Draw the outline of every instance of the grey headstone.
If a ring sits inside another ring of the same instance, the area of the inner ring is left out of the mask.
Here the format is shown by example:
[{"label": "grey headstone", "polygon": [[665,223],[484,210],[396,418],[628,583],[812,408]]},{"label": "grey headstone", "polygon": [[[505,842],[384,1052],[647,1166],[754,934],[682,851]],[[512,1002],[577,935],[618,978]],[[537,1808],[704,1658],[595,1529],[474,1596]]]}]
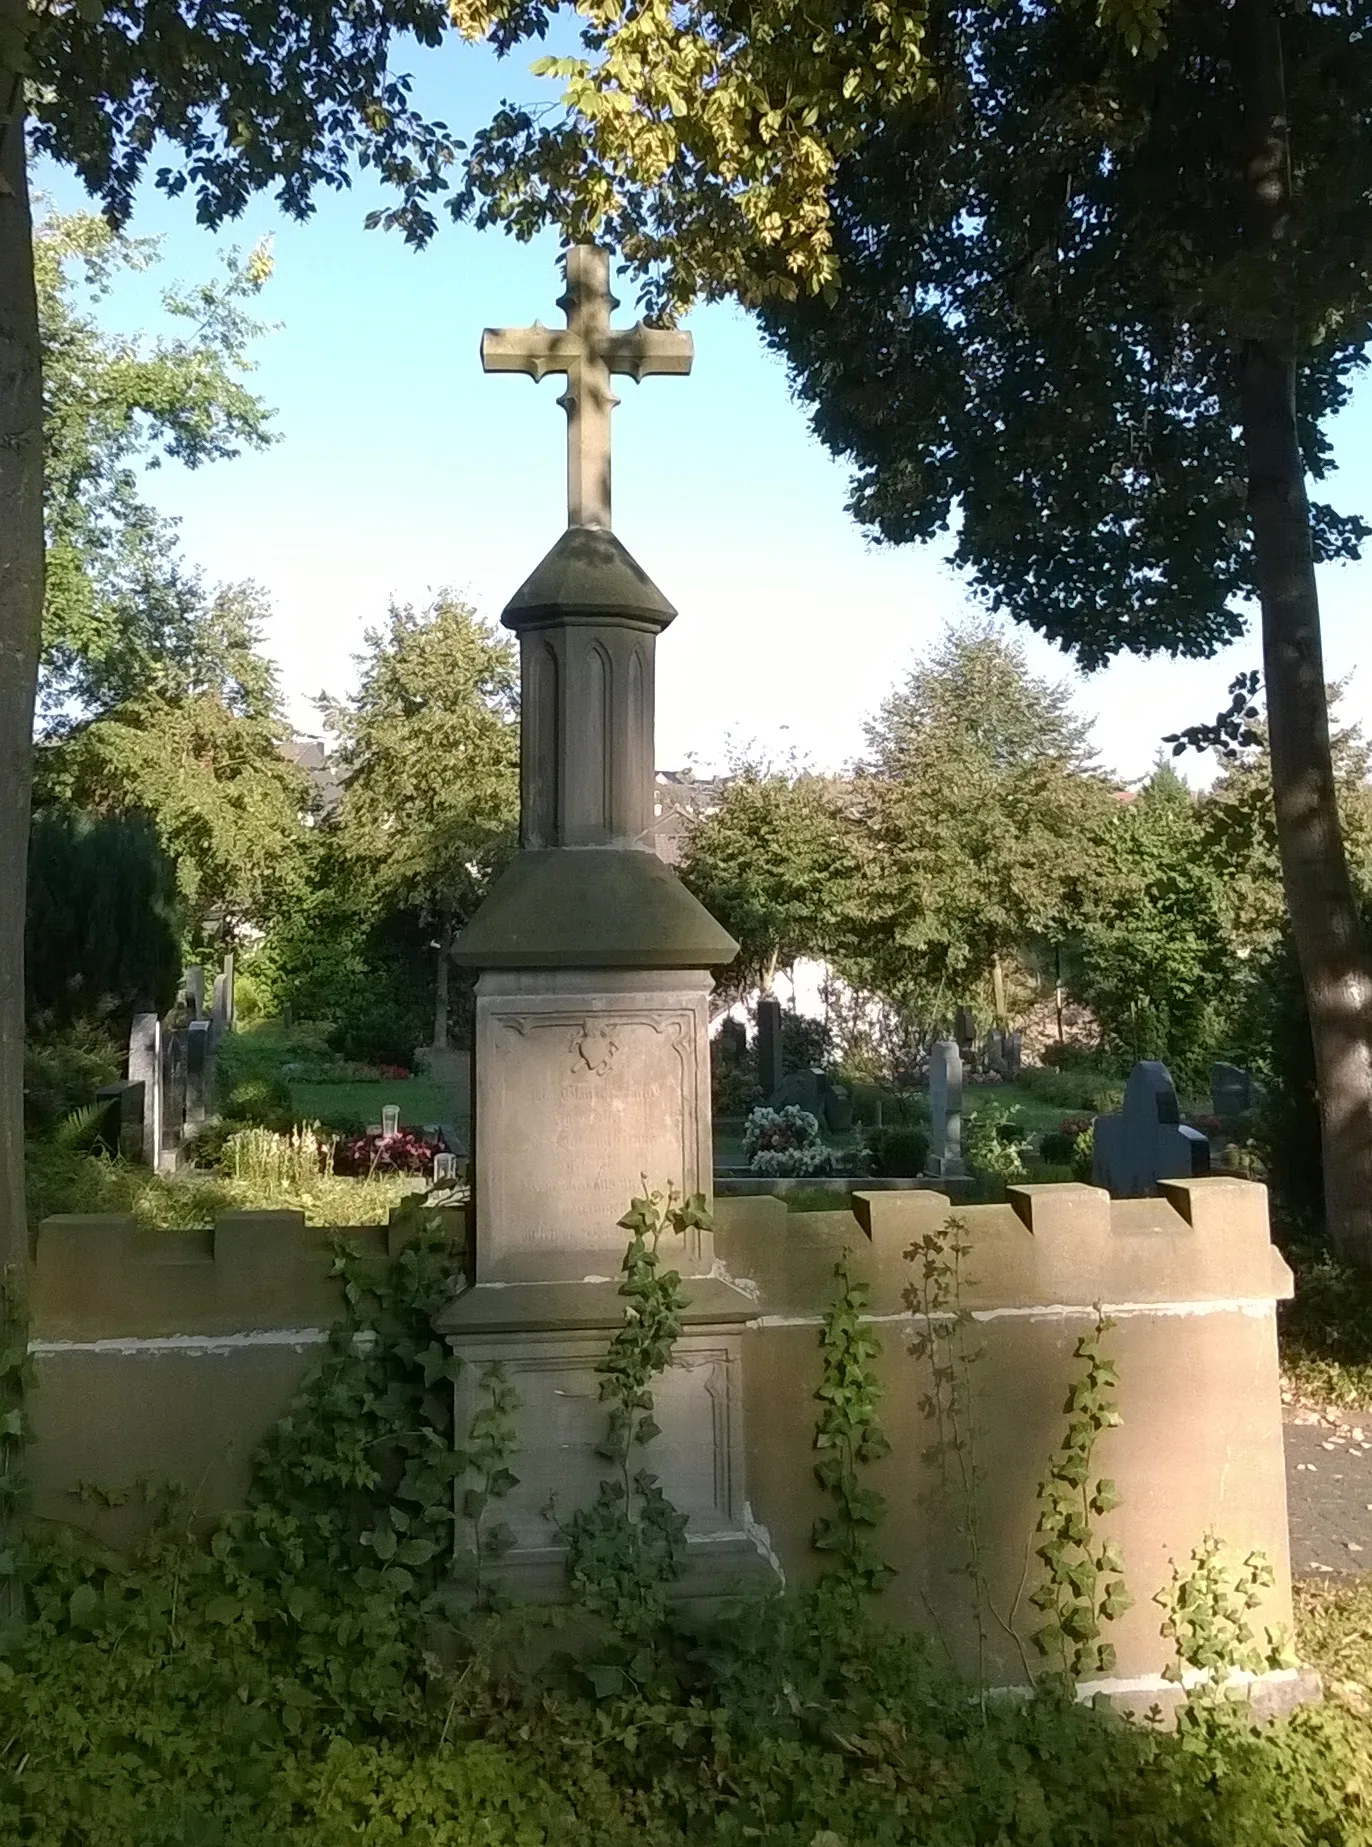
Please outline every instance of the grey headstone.
[{"label": "grey headstone", "polygon": [[770,1107],[783,1078],[782,1033],[782,1010],[779,1002],[773,996],[763,996],[757,1004],[757,1049],[758,1081],[764,1099]]},{"label": "grey headstone", "polygon": [[185,1123],[188,1129],[200,1128],[212,1112],[215,1057],[213,1023],[209,1018],[192,1021],[187,1034],[186,1089]]},{"label": "grey headstone", "polygon": [[848,1090],[834,1084],[823,1069],[812,1068],[785,1074],[773,1095],[770,1106],[777,1109],[795,1105],[813,1115],[825,1131],[831,1134],[845,1134],[852,1126],[852,1103]]},{"label": "grey headstone", "polygon": [[970,1007],[964,1005],[958,1007],[955,1014],[954,1035],[960,1050],[965,1056],[970,1054],[975,1045],[977,1034],[977,1024],[975,1015]]},{"label": "grey headstone", "polygon": [[1231,1063],[1217,1062],[1212,1065],[1210,1073],[1210,1090],[1213,1115],[1223,1119],[1230,1119],[1245,1114],[1255,1103],[1255,1084],[1250,1072]]},{"label": "grey headstone", "polygon": [[203,1017],[206,1011],[206,984],[204,967],[198,964],[189,966],[184,972],[183,987],[188,1011],[192,1019]]},{"label": "grey headstone", "polygon": [[136,1015],[131,1028],[128,1059],[128,1075],[130,1083],[142,1084],[143,1090],[142,1138],[140,1156],[149,1166],[156,1166],[160,1157],[163,1095],[162,1078],[163,1065],[160,1018],[155,1012]]},{"label": "grey headstone", "polygon": [[1209,1140],[1200,1132],[1181,1124],[1176,1090],[1167,1068],[1157,1060],[1136,1063],[1126,1086],[1122,1112],[1119,1116],[1102,1115],[1095,1118],[1092,1181],[1117,1197],[1143,1197],[1156,1192],[1160,1180],[1203,1176],[1210,1172]]},{"label": "grey headstone", "polygon": [[1017,1029],[1007,1035],[1005,1046],[1006,1074],[1008,1080],[1015,1081],[1019,1076],[1022,1064],[1023,1046],[1023,1036],[1021,1031]]},{"label": "grey headstone", "polygon": [[988,1032],[983,1048],[982,1059],[983,1069],[992,1072],[1001,1077],[1006,1076],[1006,1047],[1005,1034],[997,1027]]},{"label": "grey headstone", "polygon": [[962,1061],[958,1043],[950,1038],[934,1042],[929,1054],[929,1079],[931,1126],[928,1172],[937,1177],[959,1177],[966,1173],[961,1154]]}]

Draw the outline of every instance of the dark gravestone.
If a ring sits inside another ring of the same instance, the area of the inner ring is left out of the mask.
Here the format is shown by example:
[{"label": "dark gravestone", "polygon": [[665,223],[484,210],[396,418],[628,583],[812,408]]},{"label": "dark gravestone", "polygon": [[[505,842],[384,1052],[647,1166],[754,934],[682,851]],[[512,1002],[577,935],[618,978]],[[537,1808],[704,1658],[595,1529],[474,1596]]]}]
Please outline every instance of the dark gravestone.
[{"label": "dark gravestone", "polygon": [[726,1019],[721,1025],[718,1036],[719,1049],[725,1059],[734,1063],[740,1063],[746,1055],[747,1043],[747,1035],[746,1028],[742,1022],[734,1019]]},{"label": "dark gravestone", "polygon": [[758,1082],[765,1102],[770,1106],[782,1080],[783,1074],[782,1029],[782,1011],[780,1003],[773,996],[764,996],[759,1000],[757,1010],[757,1052]]},{"label": "dark gravestone", "polygon": [[1007,1035],[1005,1043],[1006,1076],[1008,1081],[1015,1082],[1020,1074],[1022,1062],[1023,1034],[1017,1029]]},{"label": "dark gravestone", "polygon": [[102,1112],[96,1138],[98,1146],[111,1156],[137,1162],[142,1158],[144,1142],[144,1082],[124,1080],[100,1088],[96,1093],[96,1101]]},{"label": "dark gravestone", "polygon": [[1211,1104],[1214,1115],[1224,1121],[1244,1115],[1262,1100],[1262,1089],[1248,1070],[1226,1062],[1217,1062],[1211,1066],[1210,1077]]},{"label": "dark gravestone", "polygon": [[964,1005],[955,1010],[954,1036],[964,1059],[969,1057],[974,1048],[977,1034],[977,1024],[975,1016],[971,1008]]},{"label": "dark gravestone", "polygon": [[186,1093],[185,1120],[188,1129],[198,1128],[205,1123],[212,1111],[215,1061],[213,1021],[209,1019],[198,1019],[191,1022],[187,1036]]},{"label": "dark gravestone", "polygon": [[161,1149],[159,1165],[165,1169],[174,1171],[179,1160],[185,1135],[187,1088],[188,1030],[183,1028],[163,1035],[163,1105],[161,1129]]},{"label": "dark gravestone", "polygon": [[1092,1181],[1117,1197],[1142,1197],[1155,1193],[1161,1180],[1204,1176],[1210,1172],[1209,1140],[1195,1129],[1182,1125],[1175,1087],[1166,1066],[1157,1061],[1143,1061],[1135,1065],[1126,1087],[1122,1111],[1118,1116],[1101,1115],[1095,1118]]},{"label": "dark gravestone", "polygon": [[775,1092],[769,1107],[780,1109],[794,1105],[812,1114],[828,1134],[845,1134],[852,1128],[853,1116],[851,1096],[845,1088],[835,1085],[823,1070],[811,1068],[785,1074]]}]

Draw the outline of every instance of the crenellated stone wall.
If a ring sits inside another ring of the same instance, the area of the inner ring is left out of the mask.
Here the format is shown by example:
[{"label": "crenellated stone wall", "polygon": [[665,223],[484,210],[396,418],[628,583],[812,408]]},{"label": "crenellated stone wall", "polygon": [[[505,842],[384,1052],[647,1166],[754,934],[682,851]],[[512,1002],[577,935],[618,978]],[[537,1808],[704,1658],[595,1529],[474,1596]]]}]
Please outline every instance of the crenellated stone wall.
[{"label": "crenellated stone wall", "polygon": [[[331,1273],[335,1238],[381,1265],[411,1232],[397,1225],[325,1230],[309,1227],[297,1210],[222,1214],[212,1231],[149,1231],[123,1215],[53,1216],[40,1226],[32,1281],[30,1346],[37,1380],[31,1400],[36,1515],[44,1521],[72,1521],[114,1545],[128,1543],[151,1517],[138,1494],[114,1508],[76,1498],[82,1482],[124,1496],[142,1480],[155,1489],[174,1482],[187,1491],[194,1520],[203,1524],[242,1503],[254,1448],[290,1404],[344,1308],[340,1282]],[[450,1212],[455,1243],[465,1236],[464,1213]]]},{"label": "crenellated stone wall", "polygon": [[[758,1560],[797,1582],[819,1570],[810,1530],[827,1505],[813,1474],[821,1327],[843,1251],[870,1286],[870,1320],[881,1341],[889,1457],[870,1472],[890,1508],[876,1544],[897,1572],[882,1600],[892,1620],[932,1634],[965,1669],[981,1666],[993,1684],[1023,1683],[1031,1625],[1037,1488],[1061,1439],[1075,1343],[1102,1311],[1116,1322],[1105,1343],[1119,1370],[1122,1424],[1100,1437],[1097,1466],[1118,1483],[1123,1502],[1099,1527],[1122,1544],[1134,1608],[1109,1631],[1119,1662],[1106,1690],[1141,1708],[1168,1694],[1156,1593],[1211,1531],[1243,1553],[1265,1551],[1277,1576],[1257,1623],[1290,1624],[1290,1590],[1275,1313],[1293,1282],[1269,1237],[1265,1189],[1236,1179],[1166,1182],[1161,1198],[1115,1201],[1089,1186],[1014,1187],[1008,1205],[955,1208],[933,1191],[858,1193],[850,1210],[795,1215],[770,1196],[718,1202],[712,1274],[687,1281],[696,1299],[675,1377],[658,1390],[660,1438],[650,1459],[679,1505],[703,1509],[693,1590],[708,1591],[713,1536],[749,1535]],[[341,1307],[327,1232],[307,1228],[298,1212],[226,1214],[211,1233],[149,1233],[122,1217],[48,1219],[40,1230],[33,1293],[35,1469],[41,1517],[74,1520],[119,1544],[148,1516],[135,1505],[98,1511],[72,1497],[82,1480],[124,1491],[140,1477],[184,1483],[202,1520],[238,1504],[253,1448],[298,1390]],[[503,1358],[527,1399],[531,1425],[516,1506],[522,1545],[556,1565],[554,1534],[543,1527],[547,1477],[569,1507],[594,1490],[601,1419],[595,1364],[623,1307],[611,1285],[572,1279],[539,1287],[533,1322],[518,1287],[474,1289],[448,1313],[448,1337],[460,1356]],[[910,1351],[920,1325],[904,1297],[912,1270],[904,1252],[957,1211],[967,1249],[960,1306],[971,1314],[973,1404],[958,1454],[942,1449],[922,1405],[929,1389],[928,1364]],[[970,1592],[966,1498],[942,1476],[966,1461],[973,1472],[984,1596],[977,1621]],[[374,1226],[342,1234],[379,1264],[404,1233]]]},{"label": "crenellated stone wall", "polygon": [[[1275,1305],[1293,1292],[1290,1269],[1270,1242],[1265,1188],[1218,1178],[1165,1183],[1162,1198],[1116,1201],[1088,1186],[1013,1187],[1008,1205],[959,1207],[930,1191],[855,1195],[853,1212],[792,1215],[768,1197],[719,1203],[715,1251],[733,1276],[746,1276],[757,1291],[757,1312],[744,1353],[746,1472],[751,1513],[789,1579],[806,1579],[820,1567],[809,1534],[826,1503],[811,1470],[821,1315],[835,1288],[833,1266],[846,1247],[870,1291],[870,1319],[882,1342],[883,1421],[892,1453],[869,1473],[890,1507],[876,1545],[897,1571],[882,1600],[893,1620],[934,1634],[965,1670],[983,1666],[992,1684],[1022,1684],[1037,1616],[1027,1601],[1041,1577],[1032,1553],[1038,1486],[1063,1435],[1075,1344],[1102,1312],[1116,1322],[1104,1346],[1119,1368],[1121,1425],[1099,1438],[1096,1466],[1119,1484],[1122,1506],[1098,1522],[1101,1535],[1121,1541],[1134,1607],[1107,1631],[1119,1659],[1106,1690],[1141,1708],[1170,1697],[1156,1594],[1211,1531],[1243,1554],[1260,1548],[1275,1568],[1276,1585],[1254,1621],[1275,1629],[1292,1624]],[[970,1312],[972,1410],[960,1455],[937,1450],[938,1432],[920,1406],[930,1390],[929,1364],[909,1351],[920,1325],[903,1297],[913,1269],[903,1253],[956,1210],[967,1247],[960,1307]],[[975,1477],[978,1545],[987,1594],[975,1619],[969,1581],[966,1505],[958,1471],[965,1462]],[[1292,1675],[1276,1675],[1275,1692],[1300,1686]]]}]

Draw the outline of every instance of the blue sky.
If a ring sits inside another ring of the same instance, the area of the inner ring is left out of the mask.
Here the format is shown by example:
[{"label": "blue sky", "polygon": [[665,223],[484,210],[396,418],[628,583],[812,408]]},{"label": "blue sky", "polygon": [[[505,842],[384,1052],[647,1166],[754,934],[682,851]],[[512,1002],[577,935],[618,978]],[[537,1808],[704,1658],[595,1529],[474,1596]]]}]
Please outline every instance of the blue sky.
[{"label": "blue sky", "polygon": [[[213,580],[256,579],[275,610],[268,639],[298,726],[317,730],[311,695],[348,690],[364,629],[383,615],[389,598],[418,602],[448,585],[493,619],[565,524],[564,427],[556,380],[482,374],[477,345],[486,324],[559,323],[557,246],[446,225],[424,252],[362,224],[377,195],[365,184],[324,198],[308,224],[289,223],[264,199],[218,237],[196,227],[191,206],[144,191],[131,230],[165,239],[161,271],[123,281],[101,311],[112,325],[157,331],[159,290],[169,279],[197,280],[215,268],[217,248],[274,238],[275,271],[260,309],[278,327],[259,343],[254,386],[276,410],[274,448],[194,472],[168,466],[149,479],[157,506],[179,519],[186,553]],[[719,765],[733,745],[800,754],[820,768],[838,767],[861,748],[863,720],[969,602],[938,547],[877,548],[846,515],[847,473],[811,436],[780,365],[739,310],[712,306],[691,315],[697,357],[691,378],[623,382],[614,440],[615,530],[681,612],[659,646],[657,761],[663,767]],[[1259,662],[1255,638],[1208,662],[1122,661],[1078,686],[1077,705],[1095,717],[1102,760],[1126,778],[1145,774],[1163,733],[1216,712],[1234,673]],[[501,95],[535,87],[513,64],[499,71],[487,53],[453,46],[424,62],[420,98],[458,128],[477,126]],[[1328,672],[1342,679],[1357,667],[1372,588],[1372,557],[1358,565],[1325,569],[1321,584]],[[1340,474],[1326,491],[1341,508],[1372,512],[1372,380],[1334,430]],[[1034,670],[1063,677],[1071,667],[1057,651],[1022,630]],[[1372,726],[1372,671],[1353,678],[1344,712]],[[36,178],[54,205],[73,208],[81,196],[71,177],[47,171]],[[626,283],[619,320],[635,318]]]}]

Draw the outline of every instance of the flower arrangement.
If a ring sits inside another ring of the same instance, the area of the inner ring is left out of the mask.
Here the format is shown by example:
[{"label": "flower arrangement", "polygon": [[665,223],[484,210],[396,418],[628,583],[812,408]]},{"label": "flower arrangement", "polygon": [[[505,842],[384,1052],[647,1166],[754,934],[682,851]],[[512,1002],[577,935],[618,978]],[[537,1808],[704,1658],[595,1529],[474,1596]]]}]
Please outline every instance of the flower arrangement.
[{"label": "flower arrangement", "polygon": [[448,1151],[441,1136],[427,1136],[413,1128],[402,1127],[389,1134],[372,1132],[340,1142],[334,1154],[334,1170],[343,1175],[397,1174],[424,1175],[431,1173],[435,1156]]},{"label": "flower arrangement", "polygon": [[819,1123],[815,1116],[795,1105],[790,1105],[779,1111],[763,1107],[754,1109],[745,1122],[742,1144],[753,1173],[768,1177],[809,1177],[829,1174],[833,1170],[834,1152],[821,1138]]}]

